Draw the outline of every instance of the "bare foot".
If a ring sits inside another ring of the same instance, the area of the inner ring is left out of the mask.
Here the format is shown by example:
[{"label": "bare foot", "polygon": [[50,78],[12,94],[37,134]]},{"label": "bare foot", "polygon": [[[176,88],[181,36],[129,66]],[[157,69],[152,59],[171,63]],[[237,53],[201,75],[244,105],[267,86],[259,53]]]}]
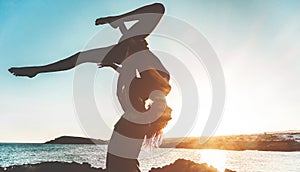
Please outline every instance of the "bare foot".
[{"label": "bare foot", "polygon": [[111,26],[111,27],[115,28],[119,27],[119,23],[115,21],[118,19],[115,17],[102,17],[104,18],[100,18],[96,19],[95,24],[95,25],[99,25],[110,24]]},{"label": "bare foot", "polygon": [[31,78],[35,77],[38,73],[35,67],[14,67],[7,70],[9,71],[9,72],[16,76],[25,76]]}]

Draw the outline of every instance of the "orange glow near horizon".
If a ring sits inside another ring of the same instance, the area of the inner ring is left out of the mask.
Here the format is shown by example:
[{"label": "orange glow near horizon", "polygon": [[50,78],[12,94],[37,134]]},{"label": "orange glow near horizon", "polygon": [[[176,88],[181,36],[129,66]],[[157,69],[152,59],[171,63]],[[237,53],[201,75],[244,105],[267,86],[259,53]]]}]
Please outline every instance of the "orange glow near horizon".
[{"label": "orange glow near horizon", "polygon": [[181,94],[180,88],[179,86],[173,78],[171,78],[170,83],[172,89],[169,94],[166,98],[168,106],[172,109],[172,115],[171,113],[172,118],[169,122],[167,126],[163,130],[164,134],[165,133],[171,130],[172,128],[176,123],[179,117],[181,109],[182,104],[181,99],[182,99]]},{"label": "orange glow near horizon", "polygon": [[199,150],[201,156],[200,158],[200,162],[207,163],[207,164],[212,166],[218,170],[219,172],[223,172],[225,171],[225,167],[227,159],[226,152],[221,150],[214,150],[208,149],[206,150]]}]

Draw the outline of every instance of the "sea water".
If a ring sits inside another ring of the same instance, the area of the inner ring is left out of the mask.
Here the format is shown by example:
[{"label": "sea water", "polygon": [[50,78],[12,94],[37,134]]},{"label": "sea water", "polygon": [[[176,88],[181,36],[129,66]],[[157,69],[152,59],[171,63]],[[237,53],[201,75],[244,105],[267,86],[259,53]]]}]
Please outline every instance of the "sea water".
[{"label": "sea water", "polygon": [[[139,158],[141,170],[146,172],[152,168],[150,167],[159,167],[173,163],[177,158],[182,158],[194,161],[200,163],[208,163],[208,164],[218,168],[219,171],[223,171],[226,168],[242,172],[273,172],[277,171],[280,172],[284,171],[295,172],[300,172],[300,152],[282,152],[260,151],[236,151],[214,150],[204,150],[169,148],[161,148],[148,151],[142,151]],[[42,144],[10,144],[6,143],[4,144],[0,144],[0,166],[5,167],[13,165],[32,164],[42,162],[54,161],[67,162],[76,162],[81,163],[85,162],[89,163],[94,167],[105,167],[105,162],[107,147],[106,145],[78,145]]]}]

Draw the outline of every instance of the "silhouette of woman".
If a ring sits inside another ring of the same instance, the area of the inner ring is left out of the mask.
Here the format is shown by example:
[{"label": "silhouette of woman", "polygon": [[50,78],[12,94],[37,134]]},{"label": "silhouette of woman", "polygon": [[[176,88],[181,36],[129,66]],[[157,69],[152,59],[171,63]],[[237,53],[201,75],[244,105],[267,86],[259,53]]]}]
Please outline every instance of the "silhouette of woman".
[{"label": "silhouette of woman", "polygon": [[[99,67],[110,67],[119,73],[117,92],[118,99],[124,111],[124,113],[120,119],[116,124],[108,146],[108,150],[106,162],[106,167],[108,172],[139,172],[139,163],[137,159],[145,138],[151,141],[160,138],[163,129],[171,118],[171,109],[166,104],[165,96],[170,92],[171,88],[169,84],[170,75],[156,56],[147,48],[148,42],[144,39],[149,36],[159,22],[165,11],[164,6],[158,2],[154,4],[148,5],[118,16],[99,18],[95,21],[96,25],[110,24],[114,28],[119,28],[123,35],[119,40],[118,44],[107,47],[94,49],[77,53],[60,61],[43,66],[17,67],[10,68],[9,71],[16,76],[24,76],[32,78],[41,73],[69,70],[80,64],[90,62],[97,63]],[[123,22],[138,20],[128,31]],[[147,104],[146,102],[152,102]]]}]

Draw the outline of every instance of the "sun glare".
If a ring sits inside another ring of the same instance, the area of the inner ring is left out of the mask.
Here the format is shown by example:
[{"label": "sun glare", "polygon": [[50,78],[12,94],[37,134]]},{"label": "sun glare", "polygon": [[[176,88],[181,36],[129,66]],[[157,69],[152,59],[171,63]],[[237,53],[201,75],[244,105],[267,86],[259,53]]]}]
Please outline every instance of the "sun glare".
[{"label": "sun glare", "polygon": [[165,133],[171,130],[172,128],[176,123],[179,117],[181,109],[182,103],[181,98],[182,100],[180,88],[179,86],[174,79],[171,78],[170,83],[170,84],[172,88],[171,92],[169,94],[166,98],[168,106],[172,109],[172,120],[170,121],[169,122],[166,128],[163,129],[164,133]]},{"label": "sun glare", "polygon": [[220,172],[224,172],[225,170],[226,160],[227,162],[226,152],[221,150],[200,150],[200,162],[203,163],[207,163],[207,164],[212,166],[218,170]]}]

